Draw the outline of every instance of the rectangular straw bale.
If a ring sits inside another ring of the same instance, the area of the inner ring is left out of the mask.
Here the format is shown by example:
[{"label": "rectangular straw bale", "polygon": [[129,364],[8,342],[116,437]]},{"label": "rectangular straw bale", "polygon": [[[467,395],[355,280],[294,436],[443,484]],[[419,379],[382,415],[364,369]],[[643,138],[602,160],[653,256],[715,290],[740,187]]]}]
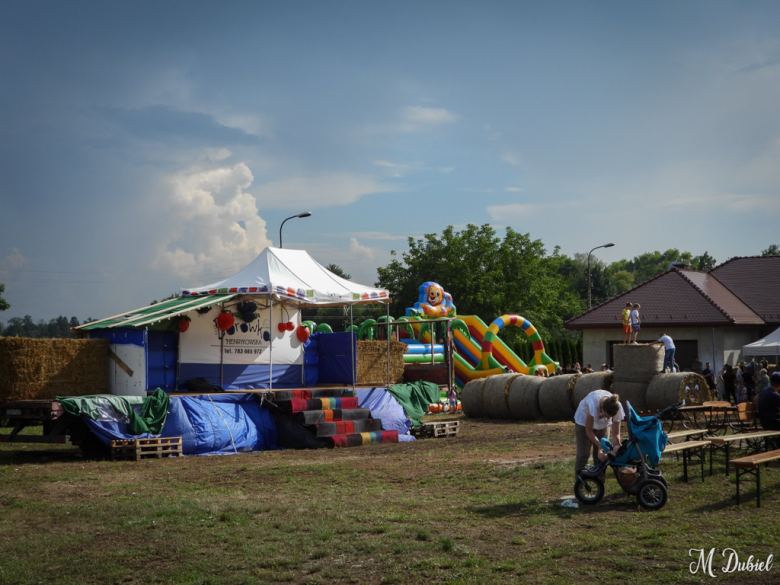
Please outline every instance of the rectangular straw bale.
[{"label": "rectangular straw bale", "polygon": [[613,346],[614,358],[614,370],[615,382],[628,382],[649,383],[652,378],[660,372],[663,365],[664,351],[664,345],[640,344],[617,344]]},{"label": "rectangular straw bale", "polygon": [[1,337],[0,342],[0,400],[35,400],[52,399],[59,395],[77,396],[108,393],[108,341],[103,339],[41,339]]},{"label": "rectangular straw bale", "polygon": [[[385,384],[387,380],[387,341],[357,341],[357,384]],[[403,382],[404,368],[403,356],[408,346],[404,342],[390,341],[390,384]]]}]

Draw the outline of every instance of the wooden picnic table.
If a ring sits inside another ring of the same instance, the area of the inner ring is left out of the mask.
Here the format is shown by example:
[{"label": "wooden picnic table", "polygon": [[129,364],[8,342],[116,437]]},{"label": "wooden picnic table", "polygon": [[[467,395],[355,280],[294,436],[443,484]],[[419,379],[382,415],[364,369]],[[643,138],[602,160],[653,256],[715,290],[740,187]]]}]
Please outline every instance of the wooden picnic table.
[{"label": "wooden picnic table", "polygon": [[760,431],[762,432],[744,433],[739,433],[709,438],[710,446],[710,474],[712,474],[712,452],[716,450],[725,450],[726,473],[727,477],[729,473],[730,457],[730,448],[731,444],[739,441],[746,441],[748,453],[759,453],[763,451],[769,451],[769,438],[780,437],[780,431]]},{"label": "wooden picnic table", "polygon": [[710,445],[709,440],[698,440],[694,441],[687,441],[676,444],[668,444],[662,454],[677,453],[682,453],[684,470],[684,480],[688,482],[688,461],[691,459],[694,452],[698,452],[698,456],[700,464],[702,481],[704,481],[704,448]]},{"label": "wooden picnic table", "polygon": [[[734,429],[731,419],[737,412],[737,408],[724,401],[719,401],[696,405],[684,406],[677,409],[677,413],[682,416],[678,419],[685,430],[698,429],[705,429],[713,434],[719,431],[725,432],[729,429]],[[674,420],[670,429],[673,430]]]}]

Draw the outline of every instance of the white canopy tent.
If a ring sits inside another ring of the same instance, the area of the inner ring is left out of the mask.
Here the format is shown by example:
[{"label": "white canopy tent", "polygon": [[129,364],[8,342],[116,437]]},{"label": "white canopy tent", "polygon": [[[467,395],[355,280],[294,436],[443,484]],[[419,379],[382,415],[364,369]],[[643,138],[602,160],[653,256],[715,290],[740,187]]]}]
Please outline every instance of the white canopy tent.
[{"label": "white canopy tent", "polygon": [[742,349],[743,355],[760,356],[780,356],[780,328],[763,338],[750,344],[744,345]]},{"label": "white canopy tent", "polygon": [[344,279],[329,271],[317,262],[304,250],[283,249],[268,247],[244,269],[222,281],[208,285],[182,290],[182,296],[189,296],[232,293],[264,296],[285,299],[293,304],[301,306],[314,305],[341,305],[365,303],[390,302],[388,290],[363,285]]},{"label": "white canopy tent", "polygon": [[[229,294],[268,299],[270,313],[271,329],[274,329],[274,302],[295,307],[338,305],[350,307],[350,321],[352,325],[352,306],[356,304],[385,303],[388,311],[387,317],[389,321],[389,292],[384,289],[362,285],[340,277],[319,264],[304,250],[285,249],[268,247],[244,269],[222,281],[201,287],[182,289],[182,298]],[[274,343],[272,339],[269,347],[270,359],[270,384],[273,389],[273,353]],[[388,356],[391,342],[388,335]],[[353,388],[355,383],[353,363]],[[388,357],[388,380],[389,376],[389,361]]]}]

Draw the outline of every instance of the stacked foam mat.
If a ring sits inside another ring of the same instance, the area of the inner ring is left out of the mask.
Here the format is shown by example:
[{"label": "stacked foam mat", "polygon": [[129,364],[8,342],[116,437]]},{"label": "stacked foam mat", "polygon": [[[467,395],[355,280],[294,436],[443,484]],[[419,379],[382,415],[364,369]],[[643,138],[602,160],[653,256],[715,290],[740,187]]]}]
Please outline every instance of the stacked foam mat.
[{"label": "stacked foam mat", "polygon": [[[381,420],[372,418],[370,410],[358,407],[358,398],[350,395],[351,391],[343,389],[303,389],[279,391],[274,392],[273,402],[294,425],[287,424],[283,425],[287,430],[284,437],[280,434],[280,445],[294,447],[350,447],[381,443],[398,443],[398,430],[384,431]],[[305,434],[300,436],[301,428]]]}]

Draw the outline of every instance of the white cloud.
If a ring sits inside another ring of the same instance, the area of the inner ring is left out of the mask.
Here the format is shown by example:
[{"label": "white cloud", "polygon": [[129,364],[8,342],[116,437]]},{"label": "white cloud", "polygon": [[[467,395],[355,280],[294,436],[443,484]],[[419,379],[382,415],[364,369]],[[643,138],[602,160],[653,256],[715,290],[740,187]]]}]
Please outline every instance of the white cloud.
[{"label": "white cloud", "polygon": [[384,184],[369,176],[342,173],[313,177],[298,177],[264,184],[256,190],[258,201],[265,207],[295,209],[306,207],[307,209],[348,204],[353,203],[365,195],[380,193],[387,193],[396,190],[392,185]]},{"label": "white cloud", "polygon": [[373,261],[375,257],[375,251],[371,248],[367,246],[360,244],[356,238],[352,237],[350,240],[350,244],[349,249],[351,253],[369,261]]},{"label": "white cloud", "polygon": [[438,167],[428,166],[422,163],[410,163],[406,164],[402,163],[395,163],[384,160],[376,160],[371,163],[374,166],[381,168],[391,169],[395,171],[392,176],[397,177],[404,176],[400,173],[411,171],[433,171],[448,174],[454,170],[454,167]]},{"label": "white cloud", "polygon": [[249,168],[243,162],[234,166],[204,170],[192,169],[171,178],[165,201],[170,212],[172,226],[160,244],[160,250],[155,260],[155,267],[169,270],[180,276],[189,274],[205,265],[216,266],[240,262],[257,255],[271,243],[266,234],[266,223],[259,215],[255,198],[245,191],[252,183],[253,177]]},{"label": "white cloud", "polygon": [[26,260],[23,254],[15,247],[14,247],[11,254],[0,259],[0,273],[5,279],[7,271],[20,268],[26,264]]},{"label": "white cloud", "polygon": [[507,192],[512,192],[516,193],[523,192],[523,189],[518,187],[505,187],[504,191],[505,190]]},{"label": "white cloud", "polygon": [[501,160],[513,166],[520,166],[523,164],[523,160],[522,156],[518,153],[514,152],[507,152],[502,156]]},{"label": "white cloud", "polygon": [[225,148],[210,148],[206,150],[206,157],[213,161],[221,161],[226,159],[230,157],[232,153],[229,149]]},{"label": "white cloud", "polygon": [[400,113],[401,119],[414,124],[431,125],[451,124],[460,120],[462,117],[443,108],[430,108],[418,106],[409,106],[402,109]]},{"label": "white cloud", "polygon": [[542,206],[537,204],[524,204],[514,203],[516,204],[498,205],[487,206],[486,210],[493,221],[515,221],[524,219],[540,210]]}]

